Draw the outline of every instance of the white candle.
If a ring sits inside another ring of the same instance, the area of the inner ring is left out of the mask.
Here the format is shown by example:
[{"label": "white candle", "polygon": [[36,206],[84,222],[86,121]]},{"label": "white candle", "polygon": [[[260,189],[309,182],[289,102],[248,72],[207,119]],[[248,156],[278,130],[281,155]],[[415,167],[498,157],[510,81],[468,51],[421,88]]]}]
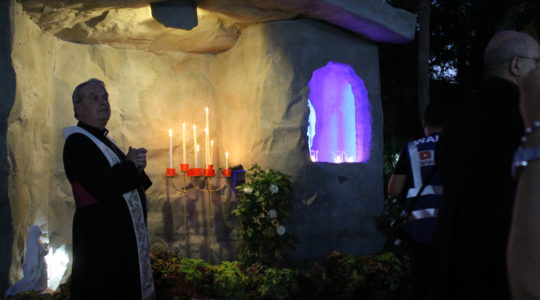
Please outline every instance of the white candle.
[{"label": "white candle", "polygon": [[209,152],[209,108],[207,107],[205,107],[205,161],[207,168],[210,163]]},{"label": "white candle", "polygon": [[170,127],[169,132],[169,168],[172,168],[172,137],[172,130]]},{"label": "white candle", "polygon": [[200,145],[197,144],[195,147],[195,168],[198,168],[199,155],[200,149]]},{"label": "white candle", "polygon": [[205,128],[209,129],[209,108],[207,107],[205,107],[205,126],[206,126]]},{"label": "white candle", "polygon": [[213,165],[213,154],[214,140],[211,140],[210,143],[210,152],[209,156],[210,160],[209,158],[210,163],[208,164]]},{"label": "white candle", "polygon": [[229,153],[227,152],[225,152],[225,169],[226,169],[230,168],[228,167],[229,163],[228,161],[229,157]]},{"label": "white candle", "polygon": [[182,164],[186,164],[187,163],[186,154],[186,122],[182,123],[182,137],[183,151]]},{"label": "white candle", "polygon": [[197,138],[196,131],[196,125],[193,125],[193,138],[194,146],[193,150],[194,152],[194,156],[196,156],[197,152],[197,140],[196,136]]},{"label": "white candle", "polygon": [[209,152],[209,135],[208,128],[205,128],[205,158],[206,168],[208,168],[209,163],[210,165]]}]

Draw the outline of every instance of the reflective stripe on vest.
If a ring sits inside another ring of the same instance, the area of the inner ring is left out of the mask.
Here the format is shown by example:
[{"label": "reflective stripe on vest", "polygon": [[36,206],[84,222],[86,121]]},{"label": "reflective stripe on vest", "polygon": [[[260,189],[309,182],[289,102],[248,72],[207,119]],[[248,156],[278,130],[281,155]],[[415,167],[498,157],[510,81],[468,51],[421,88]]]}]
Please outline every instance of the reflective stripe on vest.
[{"label": "reflective stripe on vest", "polygon": [[[420,196],[429,195],[442,195],[443,193],[443,188],[444,187],[440,186],[427,185],[423,190]],[[414,188],[410,188],[412,189],[409,189],[406,197],[409,198],[407,199],[416,197],[418,195],[419,189]]]},{"label": "reflective stripe on vest", "polygon": [[412,211],[409,216],[408,221],[417,220],[421,219],[437,217],[439,209],[431,208],[427,208],[429,209],[424,209]]}]

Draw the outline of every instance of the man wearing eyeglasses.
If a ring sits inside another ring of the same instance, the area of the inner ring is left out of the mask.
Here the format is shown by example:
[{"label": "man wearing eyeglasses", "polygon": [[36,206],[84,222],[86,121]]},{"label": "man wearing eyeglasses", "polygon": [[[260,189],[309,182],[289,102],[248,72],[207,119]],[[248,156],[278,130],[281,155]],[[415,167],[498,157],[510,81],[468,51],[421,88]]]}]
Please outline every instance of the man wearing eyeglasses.
[{"label": "man wearing eyeglasses", "polygon": [[511,221],[513,203],[516,185],[511,175],[511,164],[514,152],[518,148],[524,128],[519,109],[519,89],[526,75],[537,66],[540,56],[540,46],[534,38],[527,34],[513,31],[504,31],[496,34],[489,42],[484,53],[485,78],[473,100],[458,108],[448,123],[440,138],[437,161],[444,191],[443,202],[439,212],[438,237],[438,262],[440,273],[437,299],[510,299],[506,267],[506,248]]}]

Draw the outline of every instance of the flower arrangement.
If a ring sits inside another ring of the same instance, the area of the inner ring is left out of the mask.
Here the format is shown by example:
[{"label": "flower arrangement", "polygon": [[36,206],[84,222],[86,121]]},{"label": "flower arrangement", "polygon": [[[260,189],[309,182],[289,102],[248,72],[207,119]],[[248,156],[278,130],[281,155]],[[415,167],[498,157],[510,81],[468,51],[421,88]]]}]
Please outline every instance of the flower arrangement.
[{"label": "flower arrangement", "polygon": [[237,233],[238,247],[238,257],[241,262],[246,265],[257,263],[265,265],[279,266],[285,263],[284,249],[292,245],[294,239],[293,235],[287,231],[286,224],[289,218],[292,204],[290,176],[271,169],[264,170],[255,163],[248,171],[246,177],[246,183],[237,187],[239,198],[239,204],[233,212],[236,216],[240,226]]}]

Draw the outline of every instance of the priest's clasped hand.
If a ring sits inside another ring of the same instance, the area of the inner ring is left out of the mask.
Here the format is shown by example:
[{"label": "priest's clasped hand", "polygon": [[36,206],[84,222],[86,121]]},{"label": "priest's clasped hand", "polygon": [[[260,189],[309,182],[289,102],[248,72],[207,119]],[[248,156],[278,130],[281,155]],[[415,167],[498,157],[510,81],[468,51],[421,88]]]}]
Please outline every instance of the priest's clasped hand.
[{"label": "priest's clasped hand", "polygon": [[146,156],[147,150],[144,148],[132,148],[130,145],[128,152],[126,156],[126,159],[132,161],[139,170],[144,170],[146,166]]}]

